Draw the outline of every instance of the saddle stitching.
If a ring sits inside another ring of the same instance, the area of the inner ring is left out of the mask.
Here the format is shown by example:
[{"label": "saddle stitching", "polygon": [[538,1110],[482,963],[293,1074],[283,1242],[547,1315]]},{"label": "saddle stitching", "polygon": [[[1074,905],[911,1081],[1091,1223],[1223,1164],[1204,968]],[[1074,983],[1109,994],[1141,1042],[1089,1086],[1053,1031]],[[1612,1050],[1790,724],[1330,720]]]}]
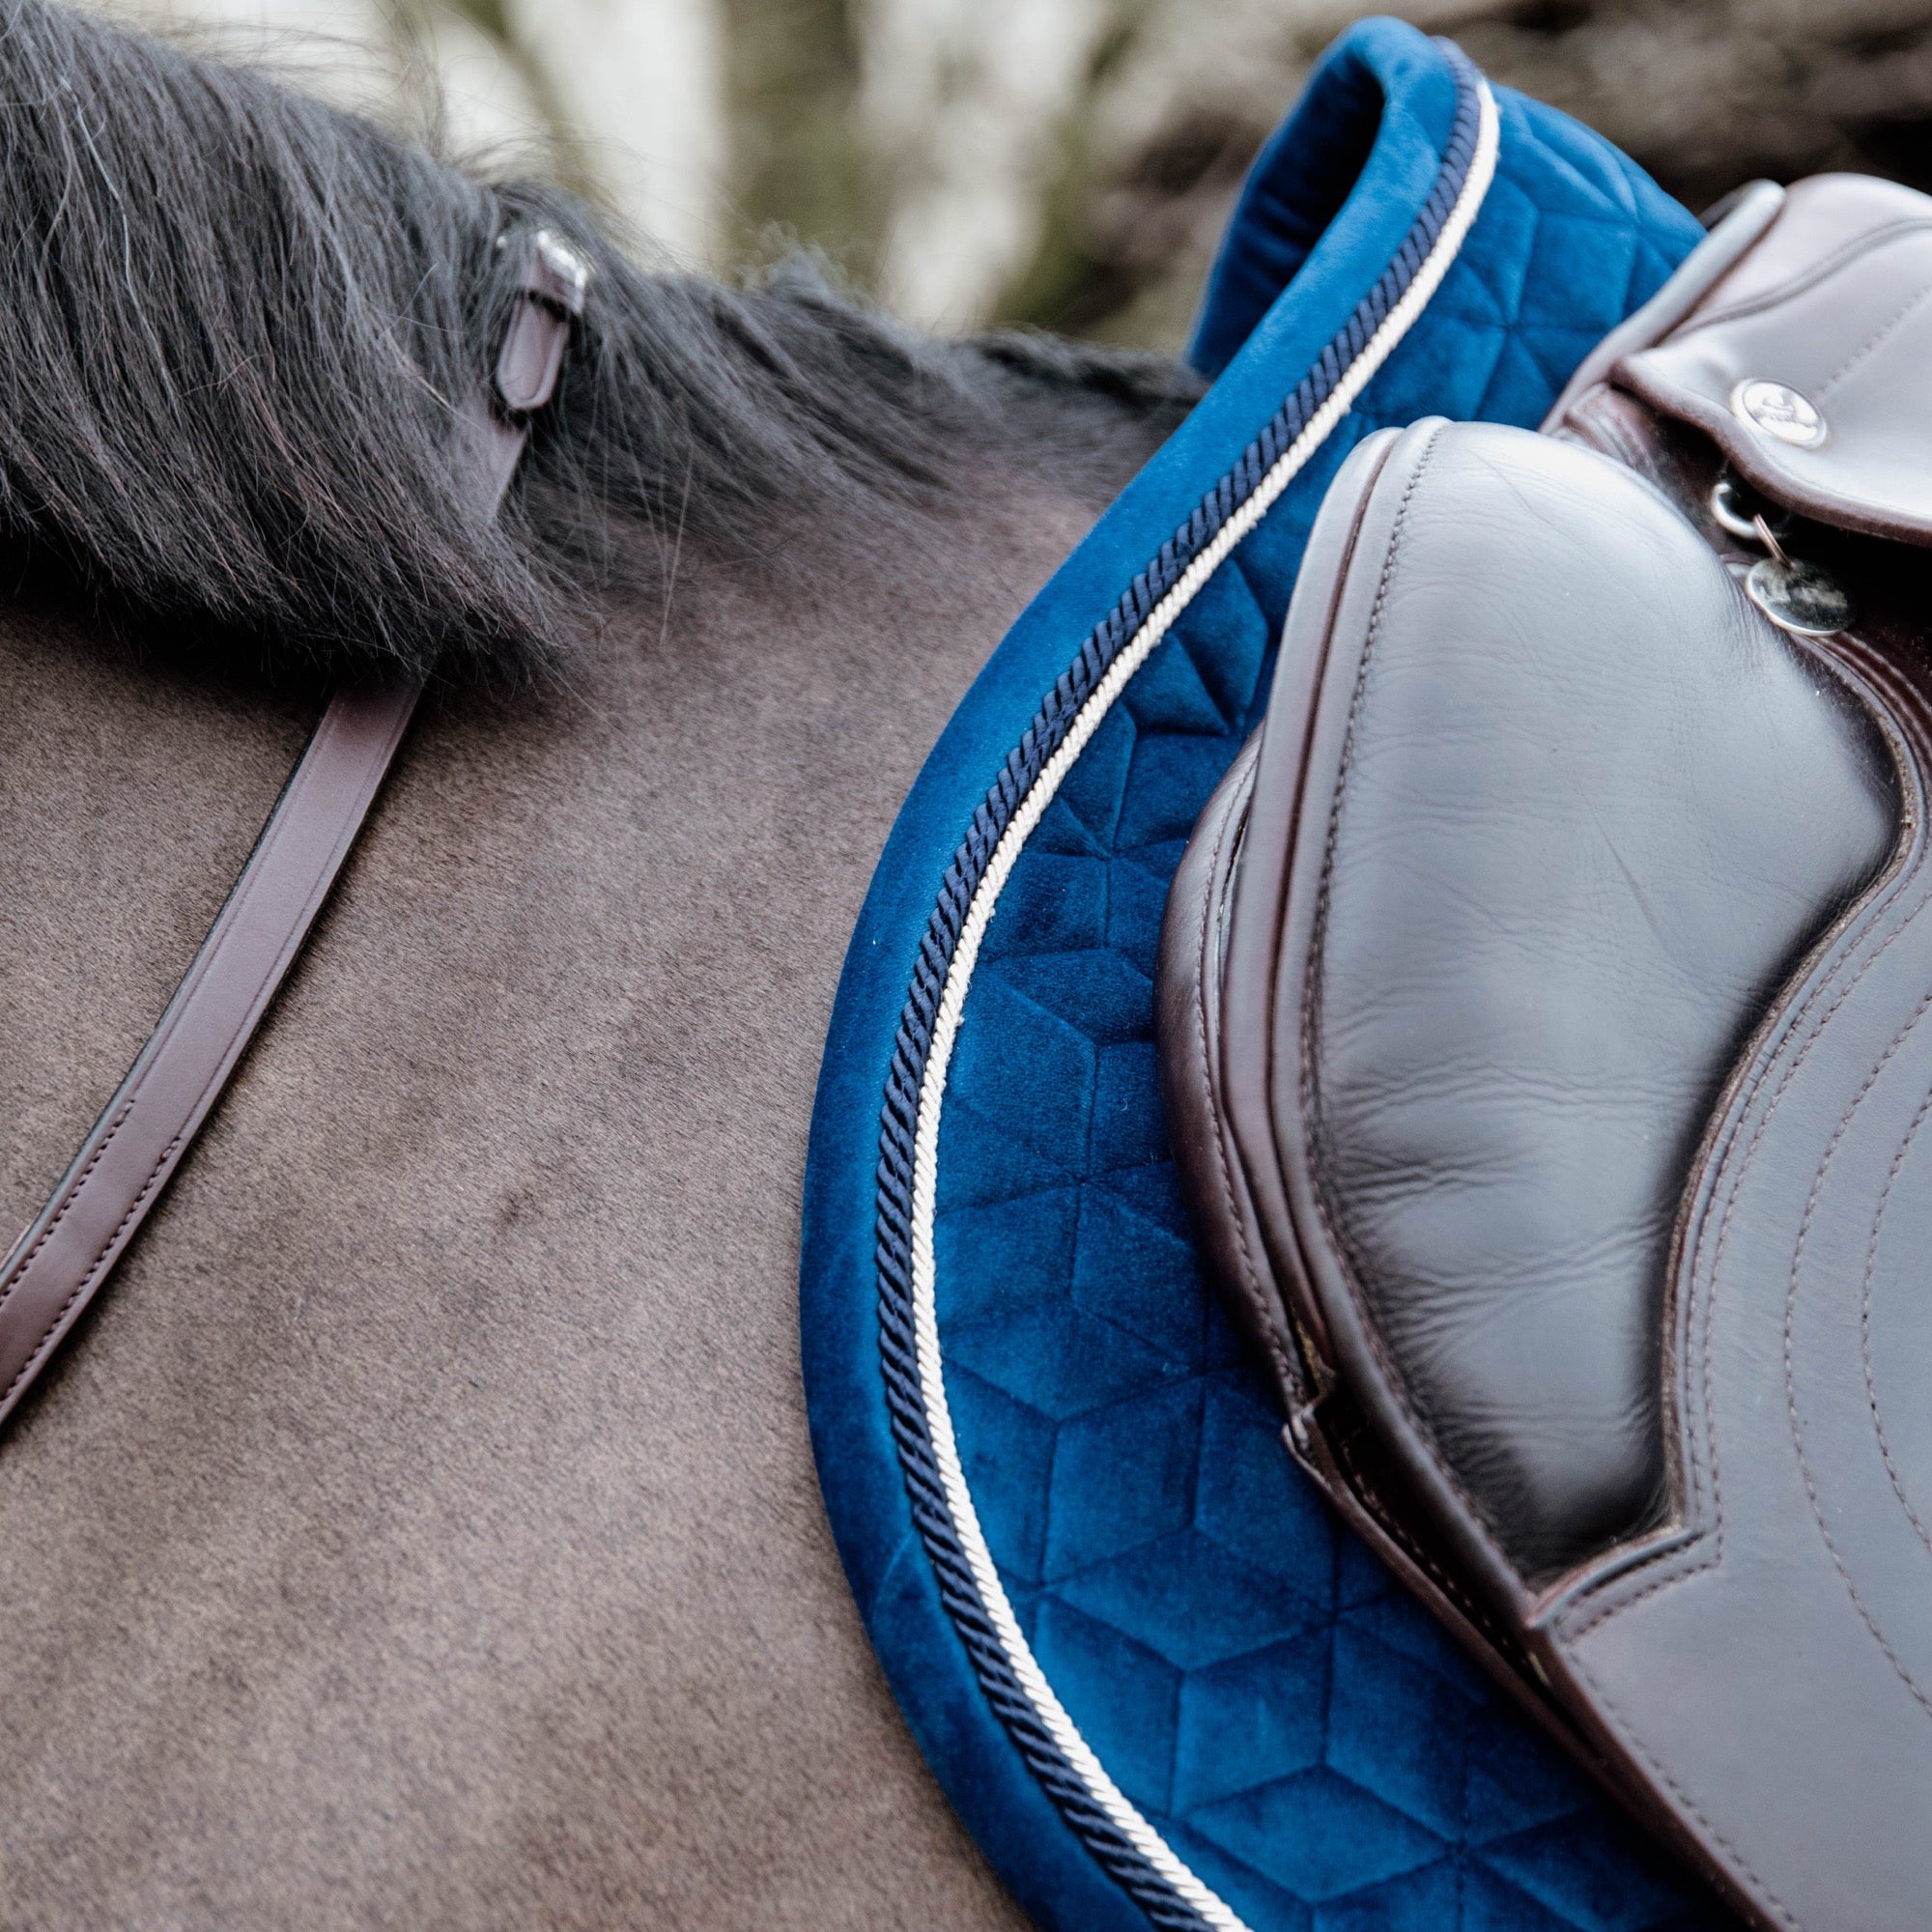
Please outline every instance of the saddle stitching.
[{"label": "saddle stitching", "polygon": [[[1259,1319],[1258,1326],[1263,1346],[1279,1374],[1284,1390],[1294,1387],[1298,1380],[1278,1332],[1255,1264],[1247,1231],[1247,1219],[1236,1199],[1226,1137],[1216,1123],[1212,1135],[1226,1215],[1235,1225],[1244,1293]],[[1212,1069],[1208,1047],[1207,1014],[1208,992],[1208,955],[1210,920],[1203,919],[1198,952],[1195,1007],[1196,1036],[1205,1079],[1211,1081]],[[1229,812],[1217,828],[1208,873],[1210,893],[1219,874],[1221,858],[1238,812]]]},{"label": "saddle stitching", "polygon": [[1814,393],[1814,398],[1822,398],[1874,352],[1884,340],[1897,328],[1932,291],[1932,281],[1920,285],[1876,332],[1836,370],[1823,384]]},{"label": "saddle stitching", "polygon": [[28,1250],[13,1268],[4,1292],[0,1292],[0,1312],[4,1310],[21,1284],[36,1258],[51,1238],[80,1197],[85,1182],[101,1160],[132,1111],[134,1099],[131,1094],[125,1102],[92,1155],[66,1191],[59,1208]]},{"label": "saddle stitching", "polygon": [[1893,1159],[1873,1214],[1862,1286],[1861,1317],[1861,1350],[1869,1409],[1883,1461],[1893,1492],[1923,1546],[1932,1552],[1932,1536],[1907,1494],[1894,1460],[1877,1394],[1871,1346],[1871,1324],[1875,1270],[1881,1229],[1892,1190],[1905,1161],[1927,1119],[1932,1117],[1932,1092],[1918,1109]]},{"label": "saddle stitching", "polygon": [[[1690,1291],[1684,1317],[1687,1337],[1698,1335],[1697,1355],[1710,1463],[1711,1524],[1692,1527],[1689,1542],[1672,1542],[1578,1597],[1577,1608],[1596,1599],[1594,1613],[1566,1629],[1567,1640],[1579,1641],[1605,1622],[1675,1582],[1721,1563],[1724,1546],[1720,1462],[1717,1445],[1710,1344],[1717,1294],[1733,1216],[1766,1132],[1817,1041],[1868,973],[1906,930],[1924,902],[1923,896],[1860,962],[1821,1016],[1808,1019],[1857,948],[1871,939],[1875,925],[1896,903],[1925,866],[1927,854],[1923,807],[1923,779],[1908,734],[1897,722],[1891,704],[1864,680],[1832,660],[1829,667],[1902,747],[1901,777],[1915,794],[1905,800],[1906,829],[1918,833],[1918,842],[1895,869],[1879,881],[1854,929],[1840,934],[1837,964],[1813,986],[1784,1020],[1779,1051],[1809,1022],[1809,1033],[1785,1065],[1775,1093],[1755,1122],[1748,1145],[1734,1165],[1729,1165],[1745,1117],[1762,1090],[1745,1102],[1723,1144],[1703,1166],[1725,1168],[1725,1206],[1713,1237],[1709,1209],[1701,1217],[1686,1275]],[[1693,1496],[1700,1493],[1696,1432],[1686,1432]],[[1613,1594],[1640,1574],[1662,1567],[1663,1573],[1630,1596]],[[1686,1557],[1705,1543],[1712,1547],[1693,1562]],[[1708,1270],[1703,1260],[1707,1240],[1712,1243]],[[1697,1310],[1699,1281],[1707,1284]]]},{"label": "saddle stitching", "polygon": [[[1700,1229],[1690,1280],[1693,1299],[1699,1279],[1705,1282],[1698,1348],[1698,1364],[1710,1461],[1713,1523],[1717,1540],[1708,1563],[1721,1562],[1724,1545],[1720,1461],[1717,1438],[1711,1343],[1724,1257],[1736,1209],[1766,1135],[1815,1045],[1872,969],[1905,932],[1923,902],[1922,895],[1847,978],[1825,1011],[1810,1024],[1808,1033],[1788,1063],[1774,1094],[1756,1122],[1749,1142],[1729,1177],[1725,1204],[1705,1273],[1702,1259],[1708,1213]],[[1872,936],[1872,927],[1888,910],[1896,914],[1898,900],[1924,867],[1926,851],[1921,812],[1914,813],[1919,833],[1917,850],[1889,881],[1883,881],[1868,907],[1861,935],[1844,935],[1835,971],[1841,971],[1854,945]],[[1852,679],[1833,662],[1830,668],[1871,709],[1879,713],[1906,753],[1906,772],[1921,794],[1923,787],[1907,733],[1898,725],[1888,703],[1861,679]],[[1788,1043],[1826,993],[1830,977],[1813,988],[1784,1027],[1782,1044]],[[1736,1144],[1734,1131],[1722,1160]]]},{"label": "saddle stitching", "polygon": [[1756,1872],[1748,1860],[1706,1815],[1700,1805],[1650,1750],[1597,1675],[1578,1658],[1571,1658],[1571,1664],[1589,1685],[1626,1747],[1638,1756],[1709,1837],[1751,1883],[1789,1932],[1804,1931],[1777,1892]]},{"label": "saddle stitching", "polygon": [[[1785,1067],[1777,1089],[1756,1122],[1747,1150],[1725,1178],[1725,1205],[1714,1238],[1710,1234],[1710,1213],[1702,1216],[1688,1273],[1692,1306],[1686,1308],[1686,1330],[1698,1332],[1697,1361],[1710,1467],[1711,1522],[1692,1527],[1689,1544],[1675,1542],[1642,1558],[1603,1584],[1594,1614],[1569,1628],[1569,1638],[1578,1641],[1613,1616],[1639,1604],[1670,1584],[1721,1563],[1724,1546],[1721,1470],[1717,1443],[1710,1342],[1722,1262],[1735,1210],[1766,1131],[1813,1047],[1863,978],[1905,928],[1902,923],[1863,960],[1826,1011],[1815,1020],[1798,1052]],[[1787,1042],[1831,982],[1816,987],[1791,1016],[1784,1033]],[[1610,1594],[1646,1571],[1677,1563],[1628,1598]],[[1686,1432],[1694,1495],[1701,1495],[1697,1434]],[[1738,1134],[1735,1127],[1716,1164],[1726,1163]],[[1707,1283],[1701,1298],[1701,1323],[1693,1318],[1699,1281]],[[1686,1560],[1690,1550],[1708,1542],[1710,1548],[1694,1562]],[[1703,1259],[1707,1239],[1712,1241],[1710,1265],[1706,1269]],[[1579,1599],[1578,1606],[1599,1593],[1592,1591]]]},{"label": "saddle stitching", "polygon": [[[1359,719],[1410,504],[1435,452],[1441,432],[1432,432],[1406,485],[1393,521],[1350,699],[1330,810],[1309,951],[1310,974],[1302,995],[1300,1059],[1302,1107],[1314,1144],[1310,1167],[1320,1169],[1322,1133],[1314,1045],[1321,993],[1321,962],[1326,932],[1344,801],[1352,770]],[[1342,1264],[1340,1273],[1361,1318],[1362,1334],[1401,1412],[1427,1444],[1449,1490],[1489,1535],[1491,1526],[1450,1463],[1432,1423],[1419,1411],[1367,1308],[1350,1243],[1331,1208],[1318,1172],[1311,1193],[1325,1237]]]},{"label": "saddle stitching", "polygon": [[1807,1455],[1796,1391],[1794,1331],[1798,1287],[1804,1248],[1820,1196],[1837,1149],[1857,1114],[1883,1072],[1932,1007],[1932,991],[1928,991],[1907,1020],[1902,1024],[1846,1109],[1820,1160],[1798,1233],[1788,1283],[1783,1332],[1783,1364],[1789,1427],[1806,1494],[1819,1533],[1855,1608],[1897,1676],[1927,1716],[1932,1719],[1932,1701],[1899,1657],[1861,1596],[1827,1522]]},{"label": "saddle stitching", "polygon": [[1414,1535],[1397,1511],[1388,1504],[1373,1477],[1365,1473],[1348,1446],[1329,1444],[1329,1450],[1351,1492],[1379,1531],[1440,1591],[1443,1598],[1480,1634],[1509,1669],[1518,1670],[1509,1635],[1499,1627],[1493,1610],[1480,1601],[1463,1579],[1450,1574]]},{"label": "saddle stitching", "polygon": [[1932,229],[1932,222],[1922,217],[1893,219],[1839,246],[1823,261],[1802,270],[1759,294],[1701,312],[1683,326],[1680,334],[1687,337],[1755,316],[1783,304],[1826,281],[1853,262],[1905,236]]},{"label": "saddle stitching", "polygon": [[[23,1366],[0,1393],[2,1406],[43,1359],[69,1311],[91,1293],[104,1271],[103,1263],[131,1221],[137,1220],[170,1161],[190,1136],[178,1133],[160,1152],[140,1189],[77,1285],[49,1319]],[[65,1191],[61,1205],[27,1253],[15,1264],[0,1296],[1,1313],[29,1274],[32,1264],[86,1191],[87,1184],[141,1098],[138,1089],[130,1092],[89,1159]],[[264,890],[254,862],[274,835],[278,805],[228,904],[223,907],[208,951],[190,965],[187,981],[203,980],[232,942],[235,928],[227,923]],[[179,1021],[173,1009],[164,1015],[153,1037],[158,1042],[171,1037]],[[272,963],[263,973],[250,1003],[276,980]],[[334,840],[334,857],[354,838],[353,830],[346,830]],[[288,787],[293,794],[303,779],[299,765]],[[308,895],[311,904],[326,886]]]},{"label": "saddle stitching", "polygon": [[86,1298],[106,1268],[120,1236],[141,1214],[148,1198],[153,1194],[169,1163],[184,1142],[185,1136],[177,1135],[164,1149],[128,1210],[104,1241],[90,1267],[53,1316],[31,1355],[0,1394],[0,1404],[12,1396],[54,1346],[63,1321],[75,1304]]},{"label": "saddle stitching", "polygon": [[[1579,1620],[1566,1616],[1559,1633],[1566,1646],[1576,1644],[1620,1614],[1656,1596],[1676,1583],[1716,1566],[1721,1557],[1721,1539],[1715,1549],[1692,1562],[1685,1560],[1688,1546],[1680,1540],[1637,1561],[1597,1591],[1578,1598],[1578,1605],[1591,1605],[1590,1613]],[[1609,1597],[1610,1588],[1666,1564],[1678,1558],[1679,1568],[1664,1568],[1649,1577],[1642,1587],[1625,1596]]]}]

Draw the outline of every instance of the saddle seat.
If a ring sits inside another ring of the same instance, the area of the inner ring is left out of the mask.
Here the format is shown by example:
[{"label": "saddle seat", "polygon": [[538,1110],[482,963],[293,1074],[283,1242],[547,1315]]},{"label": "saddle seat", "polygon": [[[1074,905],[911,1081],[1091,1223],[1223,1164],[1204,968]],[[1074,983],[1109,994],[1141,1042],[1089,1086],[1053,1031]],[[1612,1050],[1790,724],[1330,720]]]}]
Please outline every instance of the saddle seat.
[{"label": "saddle seat", "polygon": [[1926,839],[1932,674],[1925,648],[1932,499],[1932,200],[1886,183],[1829,177],[1747,193],[1666,287],[1580,369],[1542,433],[1435,420],[1363,441],[1330,488],[1289,614],[1265,722],[1198,824],[1169,900],[1160,963],[1161,1070],[1170,1129],[1205,1254],[1277,1387],[1291,1451],[1357,1528],[1572,1750],[1755,1921],[1809,1932],[1905,1932],[1932,1893],[1932,1419],[1918,1378],[1932,1355],[1932,872]]}]

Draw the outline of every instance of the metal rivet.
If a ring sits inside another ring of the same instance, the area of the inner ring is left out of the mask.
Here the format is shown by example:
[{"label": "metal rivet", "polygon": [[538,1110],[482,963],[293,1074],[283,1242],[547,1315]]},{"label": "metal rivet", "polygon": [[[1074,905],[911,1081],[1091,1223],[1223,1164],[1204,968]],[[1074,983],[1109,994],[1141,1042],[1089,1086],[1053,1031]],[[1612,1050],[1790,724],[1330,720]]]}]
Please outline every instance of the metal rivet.
[{"label": "metal rivet", "polygon": [[1815,448],[1825,441],[1829,431],[1822,415],[1809,400],[1789,385],[1767,379],[1749,379],[1735,385],[1730,402],[1734,413],[1765,435],[1795,447]]},{"label": "metal rivet", "polygon": [[1709,497],[1709,508],[1714,521],[1730,535],[1748,542],[1759,541],[1755,521],[1762,516],[1774,534],[1780,537],[1788,533],[1792,520],[1788,513],[1766,504],[1731,471],[1725,470],[1719,478]]},{"label": "metal rivet", "polygon": [[537,230],[534,239],[535,246],[545,265],[581,298],[591,280],[592,267],[586,257],[549,229]]},{"label": "metal rivet", "polygon": [[1818,567],[1796,558],[1766,557],[1753,564],[1744,581],[1746,592],[1770,621],[1798,636],[1827,637],[1847,628],[1853,619],[1853,603],[1833,576]]}]

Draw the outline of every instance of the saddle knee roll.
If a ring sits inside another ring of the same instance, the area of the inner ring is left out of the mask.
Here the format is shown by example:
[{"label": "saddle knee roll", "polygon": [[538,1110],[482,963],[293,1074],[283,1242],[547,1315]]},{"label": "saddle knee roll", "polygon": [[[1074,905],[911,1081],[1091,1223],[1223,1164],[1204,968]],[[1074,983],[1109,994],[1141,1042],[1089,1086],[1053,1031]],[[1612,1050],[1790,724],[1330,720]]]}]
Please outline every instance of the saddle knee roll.
[{"label": "saddle knee roll", "polygon": [[1198,825],[1170,896],[1160,967],[1161,1061],[1170,1132],[1209,1265],[1274,1378],[1294,1455],[1406,1577],[1604,1779],[1760,1921],[1814,1932],[1903,1932],[1932,1900],[1932,1413],[1915,1395],[1932,1322],[1914,1266],[1932,1235],[1932,877],[1924,854],[1932,696],[1918,606],[1932,505],[1899,453],[1903,412],[1932,440],[1932,383],[1863,325],[1932,263],[1932,201],[1840,177],[1794,188],[1757,239],[1672,314],[1662,341],[1621,345],[1544,434],[1433,421],[1365,440],[1329,492],[1288,618],[1266,721]]}]

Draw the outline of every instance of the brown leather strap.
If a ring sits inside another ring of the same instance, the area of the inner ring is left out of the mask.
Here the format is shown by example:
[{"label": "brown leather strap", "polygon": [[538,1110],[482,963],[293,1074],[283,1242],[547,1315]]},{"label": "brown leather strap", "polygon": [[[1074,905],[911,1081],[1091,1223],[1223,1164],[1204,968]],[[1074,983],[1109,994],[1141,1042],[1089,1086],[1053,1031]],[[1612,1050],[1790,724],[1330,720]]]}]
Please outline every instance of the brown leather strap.
[{"label": "brown leather strap", "polygon": [[[367,682],[344,688],[333,696],[233,890],[157,1026],[41,1213],[9,1255],[0,1277],[0,1422],[4,1422],[82,1313],[141,1224],[210,1113],[298,952],[359,831],[414,712],[421,687],[411,681]],[[549,401],[557,379],[572,319],[581,311],[589,270],[572,251],[545,233],[525,242],[533,256],[495,372],[498,408],[479,397],[470,416],[478,497],[494,518],[526,441],[528,414]]]},{"label": "brown leather strap", "polygon": [[9,1258],[0,1293],[0,1419],[12,1410],[126,1247],[213,1106],[291,964],[345,858],[414,709],[419,688],[398,684],[346,691],[333,697],[242,874],[163,1016],[47,1205]]}]

